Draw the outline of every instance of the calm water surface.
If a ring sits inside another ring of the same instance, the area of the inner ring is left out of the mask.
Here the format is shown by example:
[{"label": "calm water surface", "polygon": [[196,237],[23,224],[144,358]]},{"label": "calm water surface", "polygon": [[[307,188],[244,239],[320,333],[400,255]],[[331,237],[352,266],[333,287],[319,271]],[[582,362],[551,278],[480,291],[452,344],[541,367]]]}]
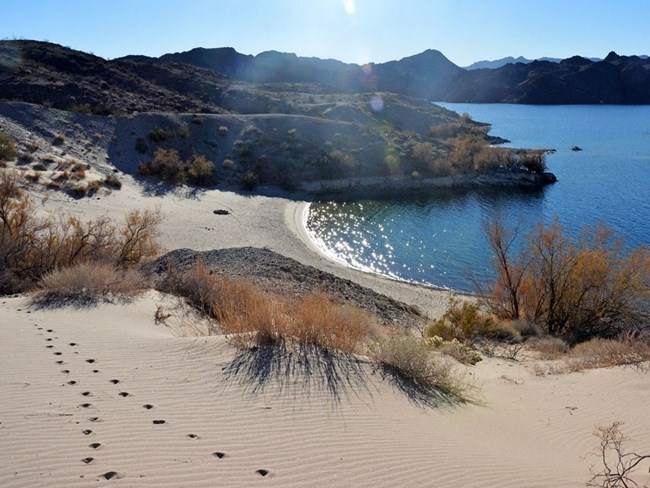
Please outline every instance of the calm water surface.
[{"label": "calm water surface", "polygon": [[[550,222],[555,216],[572,235],[577,235],[583,226],[603,221],[625,239],[628,246],[650,245],[650,106],[538,106],[491,104],[439,104],[459,113],[468,113],[476,120],[492,123],[492,133],[511,140],[510,147],[553,148],[558,152],[547,157],[548,169],[556,174],[559,182],[540,191],[439,191],[429,196],[405,200],[314,203],[310,206],[307,227],[318,246],[333,259],[350,266],[404,280],[472,292],[470,273],[479,278],[490,276],[489,262],[491,254],[481,230],[482,221],[501,215],[511,222],[523,221],[526,228],[541,221]],[[570,151],[576,145],[584,149],[579,152]]]}]

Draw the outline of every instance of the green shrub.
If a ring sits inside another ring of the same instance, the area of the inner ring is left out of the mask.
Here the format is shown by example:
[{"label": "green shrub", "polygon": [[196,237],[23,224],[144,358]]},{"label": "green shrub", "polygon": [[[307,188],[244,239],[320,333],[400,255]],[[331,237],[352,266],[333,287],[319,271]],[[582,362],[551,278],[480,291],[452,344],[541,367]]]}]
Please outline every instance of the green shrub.
[{"label": "green shrub", "polygon": [[256,188],[259,183],[259,178],[257,174],[249,170],[241,176],[240,182],[240,186],[245,190],[252,190]]},{"label": "green shrub", "polygon": [[14,143],[10,136],[3,132],[0,132],[0,161],[10,161],[15,158],[17,153],[15,144]]},{"label": "green shrub", "polygon": [[174,184],[186,184],[207,185],[214,179],[214,164],[201,155],[194,155],[186,161],[183,161],[176,150],[158,148],[154,154],[152,162],[140,164],[139,173],[146,176],[153,176]]},{"label": "green shrub", "polygon": [[[149,140],[153,142],[158,143],[166,141],[174,137],[174,133],[166,130],[159,127],[155,127],[148,135]],[[137,150],[137,145],[136,148]]]},{"label": "green shrub", "polygon": [[479,337],[489,337],[493,336],[496,327],[493,319],[480,311],[477,305],[471,303],[454,301],[445,313],[441,318],[429,324],[425,329],[424,336],[429,337],[439,336],[446,341],[450,341],[456,339],[463,341],[467,341]]}]

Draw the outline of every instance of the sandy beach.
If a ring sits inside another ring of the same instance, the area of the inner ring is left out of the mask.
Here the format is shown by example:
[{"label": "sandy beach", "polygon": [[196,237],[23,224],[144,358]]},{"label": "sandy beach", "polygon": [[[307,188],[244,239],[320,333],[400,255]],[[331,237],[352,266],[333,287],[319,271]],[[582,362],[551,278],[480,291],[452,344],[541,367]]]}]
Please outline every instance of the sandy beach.
[{"label": "sandy beach", "polygon": [[[38,309],[25,296],[0,298],[0,485],[4,487],[75,487],[109,483],[115,486],[185,487],[240,486],[354,486],[579,487],[590,478],[589,468],[600,461],[588,454],[599,444],[592,433],[597,426],[621,420],[632,450],[645,451],[650,443],[647,409],[650,393],[647,374],[636,369],[619,367],[551,376],[536,376],[535,362],[488,358],[467,369],[479,401],[459,405],[404,389],[363,359],[338,362],[315,356],[310,364],[297,362],[288,369],[257,355],[238,353],[223,336],[191,337],[190,319],[174,328],[154,323],[156,305],[175,306],[172,299],[151,290],[130,304],[105,304],[91,308]],[[264,247],[413,305],[434,318],[443,312],[450,293],[392,281],[343,267],[324,258],[310,244],[301,225],[305,203],[280,197],[248,195],[225,191],[208,191],[188,196],[181,189],[159,196],[148,196],[126,175],[124,189],[92,199],[74,200],[60,194],[41,195],[41,212],[74,213],[86,219],[105,214],[118,219],[131,208],[159,208],[163,216],[161,243],[167,249],[188,248],[203,250],[250,246]],[[226,209],[230,215],[214,215],[216,209]],[[640,481],[650,484],[650,475],[644,474]]]}]

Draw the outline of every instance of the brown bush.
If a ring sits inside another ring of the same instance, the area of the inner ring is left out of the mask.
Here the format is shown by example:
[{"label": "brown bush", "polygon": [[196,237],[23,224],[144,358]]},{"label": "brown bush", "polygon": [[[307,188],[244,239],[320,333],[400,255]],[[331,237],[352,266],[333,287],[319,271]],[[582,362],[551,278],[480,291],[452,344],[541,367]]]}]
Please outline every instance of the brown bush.
[{"label": "brown bush", "polygon": [[478,306],[474,304],[466,302],[453,301],[448,309],[441,318],[429,324],[424,331],[424,336],[428,338],[437,336],[446,341],[450,341],[456,339],[463,341],[468,341],[477,337],[490,337],[494,335],[496,325],[493,319],[480,311]]},{"label": "brown bush", "polygon": [[485,232],[494,254],[493,265],[497,274],[496,280],[481,291],[490,310],[501,318],[526,320],[538,324],[549,334],[563,338],[573,344],[595,337],[614,337],[624,331],[642,331],[648,327],[650,311],[650,252],[643,247],[625,254],[621,241],[614,238],[612,231],[601,224],[584,231],[582,237],[575,242],[569,241],[557,221],[549,226],[540,225],[526,237],[525,244],[517,254],[512,250],[518,233],[516,229],[508,229],[499,220],[485,225]]},{"label": "brown bush", "polygon": [[185,184],[189,183],[199,185],[207,185],[214,179],[214,164],[201,155],[194,155],[186,161],[183,161],[176,150],[159,148],[157,149],[151,162],[139,165],[139,173],[146,176],[153,176],[174,184]]},{"label": "brown bush", "polygon": [[293,301],[273,294],[263,292],[248,281],[231,279],[212,273],[200,260],[192,269],[180,274],[172,268],[160,285],[161,290],[181,296],[200,311],[218,321],[224,333],[231,335],[231,341],[239,347],[249,347],[255,344],[291,340],[316,345],[326,349],[347,352],[356,352],[375,328],[375,322],[361,310],[348,306],[334,304],[325,294],[318,294]]},{"label": "brown bush", "polygon": [[86,262],[52,271],[43,276],[36,292],[31,299],[34,303],[44,306],[55,306],[70,305],[81,306],[94,304],[100,301],[127,300],[141,293],[150,285],[137,270],[115,268],[113,264],[94,262]]},{"label": "brown bush", "polygon": [[26,287],[38,280],[42,275],[55,269],[85,262],[95,261],[108,262],[120,267],[134,266],[144,259],[155,256],[159,250],[156,240],[160,214],[156,211],[133,211],[128,213],[122,226],[118,226],[105,217],[83,223],[77,217],[63,217],[59,220],[36,218],[33,202],[18,188],[15,178],[5,174],[0,177],[0,263],[13,277],[22,281]]}]

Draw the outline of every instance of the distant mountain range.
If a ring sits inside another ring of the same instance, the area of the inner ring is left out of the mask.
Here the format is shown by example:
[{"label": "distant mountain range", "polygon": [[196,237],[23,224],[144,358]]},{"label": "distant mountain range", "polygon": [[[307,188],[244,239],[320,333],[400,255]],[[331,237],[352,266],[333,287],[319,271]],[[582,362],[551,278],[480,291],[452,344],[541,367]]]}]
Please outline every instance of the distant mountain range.
[{"label": "distant mountain range", "polygon": [[[269,51],[254,56],[242,54],[229,47],[209,49],[197,48],[186,52],[167,54],[160,57],[128,56],[108,61],[91,55],[53,44],[34,41],[0,41],[0,99],[55,103],[83,104],[104,99],[113,107],[124,107],[125,111],[155,107],[165,108],[198,107],[211,111],[225,105],[219,94],[232,81],[259,84],[303,84],[305,92],[356,93],[390,92],[435,101],[462,102],[541,104],[650,104],[650,60],[645,56],[620,56],[611,51],[604,60],[597,61],[577,56],[556,62],[536,60],[528,63],[518,62],[491,69],[464,69],[454,64],[438,51],[430,50],[395,61],[357,65],[329,59],[299,57],[294,54]],[[130,94],[136,93],[137,102]]]},{"label": "distant mountain range", "polygon": [[[495,60],[484,60],[475,62],[463,68],[467,70],[484,69],[494,69],[499,68],[508,64],[514,64],[519,63],[528,64],[534,61],[545,61],[557,63],[562,62],[561,58],[544,57],[535,59],[530,59],[520,56],[516,58],[510,56]],[[594,62],[602,61],[602,58],[586,58]],[[645,55],[640,55],[639,58],[644,59],[648,59],[649,56]]]}]

